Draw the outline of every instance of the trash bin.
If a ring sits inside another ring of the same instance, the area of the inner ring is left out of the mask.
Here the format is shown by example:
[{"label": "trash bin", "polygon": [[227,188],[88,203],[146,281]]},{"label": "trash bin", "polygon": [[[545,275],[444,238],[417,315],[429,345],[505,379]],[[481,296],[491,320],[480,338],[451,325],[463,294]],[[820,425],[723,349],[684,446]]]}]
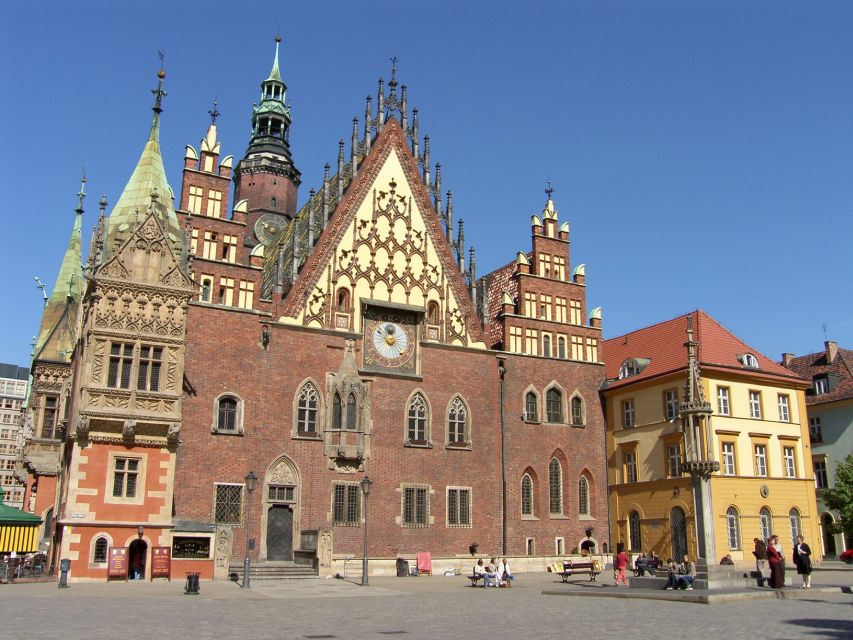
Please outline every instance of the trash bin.
[{"label": "trash bin", "polygon": [[68,574],[70,570],[71,566],[71,559],[65,558],[60,560],[60,575],[58,584],[58,588],[68,588]]},{"label": "trash bin", "polygon": [[407,577],[409,574],[409,565],[408,561],[402,558],[398,558],[396,561],[396,573],[397,577]]},{"label": "trash bin", "polygon": [[185,594],[190,595],[199,595],[199,580],[200,572],[187,572],[186,575]]}]

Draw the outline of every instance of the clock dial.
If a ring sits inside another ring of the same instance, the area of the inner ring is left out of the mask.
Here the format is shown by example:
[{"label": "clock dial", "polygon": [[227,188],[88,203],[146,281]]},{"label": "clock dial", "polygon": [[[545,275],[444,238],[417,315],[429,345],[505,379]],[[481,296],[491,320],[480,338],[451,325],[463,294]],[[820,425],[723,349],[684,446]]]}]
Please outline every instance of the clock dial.
[{"label": "clock dial", "polygon": [[259,242],[265,245],[269,245],[277,236],[285,225],[284,220],[279,216],[269,213],[265,213],[258,218],[254,225],[254,233]]},{"label": "clock dial", "polygon": [[376,349],[383,357],[391,359],[396,359],[406,352],[409,344],[409,340],[407,334],[398,324],[391,322],[385,322],[379,324],[374,331],[373,338],[373,342]]},{"label": "clock dial", "polygon": [[416,339],[414,316],[410,317],[406,314],[380,310],[373,310],[365,316],[364,366],[372,368],[387,368],[397,371],[414,372]]}]

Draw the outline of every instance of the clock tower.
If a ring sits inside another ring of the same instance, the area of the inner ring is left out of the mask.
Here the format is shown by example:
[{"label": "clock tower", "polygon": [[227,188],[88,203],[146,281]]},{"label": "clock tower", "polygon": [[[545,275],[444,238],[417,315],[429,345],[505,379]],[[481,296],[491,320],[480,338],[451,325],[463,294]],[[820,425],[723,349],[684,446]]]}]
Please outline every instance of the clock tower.
[{"label": "clock tower", "polygon": [[298,187],[301,181],[301,174],[294,164],[290,148],[291,109],[286,100],[287,87],[282,79],[279,68],[279,45],[282,38],[275,36],[276,48],[273,66],[268,78],[261,83],[261,101],[253,106],[251,138],[245,156],[237,165],[234,172],[235,190],[235,204],[245,199],[248,216],[245,243],[251,245],[270,242],[280,229],[295,216]]}]

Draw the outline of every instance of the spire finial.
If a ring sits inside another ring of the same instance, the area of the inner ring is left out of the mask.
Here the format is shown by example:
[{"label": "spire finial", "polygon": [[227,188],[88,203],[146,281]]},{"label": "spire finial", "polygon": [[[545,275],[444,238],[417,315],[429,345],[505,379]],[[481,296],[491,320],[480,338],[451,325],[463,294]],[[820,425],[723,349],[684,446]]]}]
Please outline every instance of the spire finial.
[{"label": "spire finial", "polygon": [[279,48],[282,38],[278,32],[275,37],[275,53],[273,66],[269,76],[268,80],[272,80],[282,82],[282,80],[279,69]]},{"label": "spire finial", "polygon": [[552,181],[549,177],[547,180],[547,186],[545,190],[546,195],[548,200],[552,200],[552,196],[555,191],[555,190],[552,185]]},{"label": "spire finial", "polygon": [[87,181],[86,171],[86,167],[84,166],[82,171],[80,192],[79,190],[78,195],[78,205],[75,213],[82,215],[83,211],[83,201],[87,195],[85,190],[85,186]]},{"label": "spire finial", "polygon": [[391,77],[389,81],[389,86],[396,86],[397,83],[396,78],[397,63],[398,59],[396,54],[390,58],[392,65],[391,73]]},{"label": "spire finial", "polygon": [[160,114],[162,111],[162,98],[168,94],[163,89],[163,82],[166,76],[166,73],[164,69],[164,61],[165,55],[163,51],[158,51],[158,55],[161,63],[159,71],[157,72],[158,82],[158,86],[156,89],[152,89],[152,92],[155,96],[155,103],[152,109],[156,114]]},{"label": "spire finial", "polygon": [[215,125],[217,117],[221,115],[217,108],[219,103],[218,96],[215,96],[213,103],[213,109],[208,112],[211,117],[211,124]]}]

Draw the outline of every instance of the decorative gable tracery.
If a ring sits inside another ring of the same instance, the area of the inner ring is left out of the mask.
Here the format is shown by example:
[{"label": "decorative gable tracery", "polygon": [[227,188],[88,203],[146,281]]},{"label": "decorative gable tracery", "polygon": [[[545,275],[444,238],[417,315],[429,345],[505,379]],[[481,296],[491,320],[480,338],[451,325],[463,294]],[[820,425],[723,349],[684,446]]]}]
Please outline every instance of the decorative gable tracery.
[{"label": "decorative gable tracery", "polygon": [[[388,125],[332,218],[321,239],[287,296],[282,311],[283,319],[292,318],[303,325],[355,329],[352,324],[359,298],[364,298],[426,307],[430,301],[440,304],[438,329],[428,338],[464,345],[482,343],[482,333],[478,316],[468,296],[467,289],[417,171],[417,166],[406,148],[399,125],[392,120]],[[352,291],[350,308],[339,313],[335,303],[337,290],[346,288]]]}]

